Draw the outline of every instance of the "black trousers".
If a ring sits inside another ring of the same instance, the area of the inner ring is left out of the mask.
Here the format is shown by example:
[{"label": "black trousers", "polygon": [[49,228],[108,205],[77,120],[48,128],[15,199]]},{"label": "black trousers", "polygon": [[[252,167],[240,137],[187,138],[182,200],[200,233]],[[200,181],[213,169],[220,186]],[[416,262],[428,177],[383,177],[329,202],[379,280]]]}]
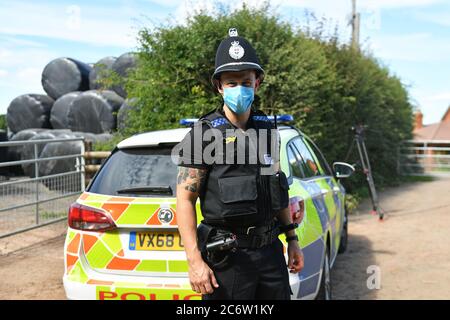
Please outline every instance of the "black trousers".
[{"label": "black trousers", "polygon": [[290,300],[291,292],[287,267],[283,252],[281,240],[277,239],[273,243],[258,249],[239,248],[234,252],[229,251],[228,266],[213,271],[220,287],[214,289],[214,293],[202,295],[202,300],[286,300]]}]

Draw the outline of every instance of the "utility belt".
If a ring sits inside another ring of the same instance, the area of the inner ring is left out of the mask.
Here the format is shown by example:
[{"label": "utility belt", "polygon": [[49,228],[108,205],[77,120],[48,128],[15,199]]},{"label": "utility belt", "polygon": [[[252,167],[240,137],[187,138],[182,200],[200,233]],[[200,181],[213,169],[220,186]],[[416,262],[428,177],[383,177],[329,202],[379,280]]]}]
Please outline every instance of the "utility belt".
[{"label": "utility belt", "polygon": [[236,236],[236,244],[238,248],[249,248],[256,249],[270,244],[277,240],[280,233],[279,224],[277,220],[273,220],[271,223],[263,226],[239,227],[229,227],[230,232]]},{"label": "utility belt", "polygon": [[213,226],[202,221],[199,225],[197,230],[198,246],[202,254],[203,259],[211,266],[215,268],[219,268],[225,266],[228,261],[230,251],[233,252],[240,248],[246,248],[257,249],[270,244],[277,240],[279,235],[283,230],[278,221],[274,219],[271,223],[262,226],[246,227],[235,227]]}]

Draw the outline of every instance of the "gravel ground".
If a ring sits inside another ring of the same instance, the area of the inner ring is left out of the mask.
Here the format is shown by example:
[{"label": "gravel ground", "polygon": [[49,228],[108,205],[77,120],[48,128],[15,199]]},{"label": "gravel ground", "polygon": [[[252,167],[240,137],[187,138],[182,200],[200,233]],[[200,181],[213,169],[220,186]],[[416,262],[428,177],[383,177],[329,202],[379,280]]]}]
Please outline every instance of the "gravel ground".
[{"label": "gravel ground", "polygon": [[[450,243],[449,239],[450,221],[450,178],[426,182],[409,183],[397,188],[388,189],[380,194],[381,207],[388,212],[383,222],[379,222],[376,216],[369,215],[370,201],[364,201],[350,218],[349,233],[349,244],[347,252],[337,257],[332,273],[334,299],[450,299]],[[63,222],[0,240],[0,299],[65,299],[61,278],[63,273],[63,247],[66,224]],[[368,274],[367,269],[374,265],[379,272],[380,288],[368,289],[367,282],[372,273]]]}]

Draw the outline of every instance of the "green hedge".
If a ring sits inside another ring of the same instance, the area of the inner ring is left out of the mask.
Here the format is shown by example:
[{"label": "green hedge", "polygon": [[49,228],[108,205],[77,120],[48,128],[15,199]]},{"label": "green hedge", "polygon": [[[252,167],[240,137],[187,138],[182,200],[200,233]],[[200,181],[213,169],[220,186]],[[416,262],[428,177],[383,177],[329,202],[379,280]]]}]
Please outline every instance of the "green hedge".
[{"label": "green hedge", "polygon": [[[412,126],[412,108],[405,87],[400,80],[370,54],[358,52],[343,44],[335,37],[322,37],[320,31],[314,34],[304,32],[272,14],[270,8],[250,9],[245,7],[240,10],[209,15],[201,12],[191,17],[186,25],[166,26],[150,29],[145,28],[139,31],[139,65],[128,77],[126,85],[129,96],[138,98],[138,108],[131,112],[127,128],[117,137],[125,137],[136,133],[153,130],[179,127],[179,119],[197,117],[222,103],[221,97],[213,91],[210,81],[214,68],[215,51],[230,27],[236,27],[240,35],[248,39],[257,50],[262,65],[266,72],[266,77],[255,101],[257,107],[270,114],[292,113],[295,118],[295,125],[317,142],[329,162],[344,160],[351,137],[350,126],[359,123],[367,124],[366,141],[371,158],[376,183],[383,185],[394,183],[398,180],[396,171],[397,147],[402,140],[411,138]],[[351,191],[366,186],[363,174],[357,174],[346,182]],[[356,158],[352,156],[348,161],[355,162]]]},{"label": "green hedge", "polygon": [[7,129],[6,114],[1,114],[0,117],[0,129],[5,130]]}]

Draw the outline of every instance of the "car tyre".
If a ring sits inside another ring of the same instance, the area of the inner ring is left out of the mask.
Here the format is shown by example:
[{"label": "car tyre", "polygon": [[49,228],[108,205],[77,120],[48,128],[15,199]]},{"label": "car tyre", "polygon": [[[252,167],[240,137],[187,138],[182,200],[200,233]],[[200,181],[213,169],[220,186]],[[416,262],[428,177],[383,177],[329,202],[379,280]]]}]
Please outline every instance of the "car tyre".
[{"label": "car tyre", "polygon": [[345,252],[347,248],[348,238],[348,221],[347,208],[345,208],[344,217],[344,223],[342,232],[340,240],[340,244],[339,246],[338,253],[341,254]]},{"label": "car tyre", "polygon": [[320,283],[320,285],[318,293],[316,297],[316,300],[332,300],[332,295],[331,274],[331,269],[330,262],[329,251],[326,247],[325,254],[322,269]]}]

